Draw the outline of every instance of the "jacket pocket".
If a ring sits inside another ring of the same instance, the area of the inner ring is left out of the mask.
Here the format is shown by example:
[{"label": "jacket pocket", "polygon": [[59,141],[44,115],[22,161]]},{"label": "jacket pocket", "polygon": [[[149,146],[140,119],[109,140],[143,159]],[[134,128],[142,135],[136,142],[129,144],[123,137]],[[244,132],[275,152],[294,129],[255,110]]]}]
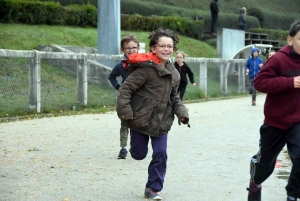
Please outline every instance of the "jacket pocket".
[{"label": "jacket pocket", "polygon": [[153,107],[149,108],[145,107],[147,108],[142,108],[142,109],[136,112],[134,112],[133,117],[134,118],[130,121],[129,122],[132,128],[134,129],[143,130],[147,130],[147,129],[149,126],[151,119],[151,118],[153,111]]}]

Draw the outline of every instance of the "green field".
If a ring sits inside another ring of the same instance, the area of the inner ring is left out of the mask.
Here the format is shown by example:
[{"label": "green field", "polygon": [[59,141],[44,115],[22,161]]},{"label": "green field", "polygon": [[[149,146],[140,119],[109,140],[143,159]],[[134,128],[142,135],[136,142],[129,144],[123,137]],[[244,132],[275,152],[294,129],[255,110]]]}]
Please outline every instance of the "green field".
[{"label": "green field", "polygon": [[[1,49],[23,50],[34,50],[38,45],[47,44],[53,44],[75,46],[87,46],[96,48],[97,44],[97,29],[93,28],[86,28],[59,26],[50,26],[44,25],[32,26],[21,24],[0,24],[0,45]],[[8,58],[0,58],[0,76],[4,79],[0,79],[0,93],[4,97],[0,103],[2,109],[0,113],[1,116],[13,116],[29,114],[28,107],[28,66],[29,64],[27,59]],[[76,105],[76,78],[61,69],[51,65],[46,61],[42,61],[41,77],[42,89],[41,99],[42,113],[53,113],[58,115],[64,111],[68,114],[72,105]],[[107,88],[89,83],[88,90],[88,103],[87,107],[75,107],[79,111],[98,111],[103,109],[103,107],[115,105],[115,90],[111,87]],[[184,36],[180,36],[180,42],[178,45],[179,50],[186,52],[190,57],[198,57],[215,58],[217,54],[216,48],[211,46],[204,42],[189,38]],[[226,95],[219,92],[219,79],[216,73],[216,68],[213,66],[208,69],[208,78],[209,97],[218,97]],[[204,97],[200,89],[189,84],[185,96],[185,100],[198,100]],[[147,43],[148,32],[130,32],[135,34],[141,42]],[[195,80],[198,84],[199,76],[199,64],[191,63],[188,65],[194,70]],[[234,95],[236,90],[229,86],[229,94]],[[121,36],[131,31],[122,31]]]}]

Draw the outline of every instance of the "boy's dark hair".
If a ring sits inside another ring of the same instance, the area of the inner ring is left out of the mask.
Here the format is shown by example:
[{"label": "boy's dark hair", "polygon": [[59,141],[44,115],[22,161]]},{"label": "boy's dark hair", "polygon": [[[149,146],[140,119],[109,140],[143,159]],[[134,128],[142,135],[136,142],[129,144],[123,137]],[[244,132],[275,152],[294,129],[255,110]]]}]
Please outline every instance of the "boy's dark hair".
[{"label": "boy's dark hair", "polygon": [[300,30],[300,21],[298,20],[294,21],[291,25],[291,27],[289,31],[289,36],[294,37]]},{"label": "boy's dark hair", "polygon": [[149,35],[148,39],[150,39],[149,45],[150,49],[151,47],[157,45],[158,39],[163,36],[172,38],[173,42],[173,50],[176,51],[178,50],[177,46],[176,46],[179,42],[179,38],[176,32],[173,31],[169,29],[165,29],[159,28],[158,29],[154,31]]},{"label": "boy's dark hair", "polygon": [[120,43],[121,44],[121,48],[124,48],[124,44],[132,41],[138,44],[138,48],[140,46],[139,42],[137,38],[134,34],[126,34],[122,39]]}]

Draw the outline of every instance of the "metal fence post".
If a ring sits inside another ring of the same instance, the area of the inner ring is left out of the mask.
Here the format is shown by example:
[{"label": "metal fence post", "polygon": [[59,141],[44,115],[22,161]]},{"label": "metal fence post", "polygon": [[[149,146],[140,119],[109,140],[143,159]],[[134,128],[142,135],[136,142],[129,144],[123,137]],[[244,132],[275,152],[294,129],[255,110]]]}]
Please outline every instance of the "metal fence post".
[{"label": "metal fence post", "polygon": [[87,105],[87,90],[88,86],[87,79],[87,54],[83,53],[82,56],[84,58],[78,58],[77,61],[77,99],[77,103],[81,105]]},{"label": "metal fence post", "polygon": [[206,59],[204,59],[200,62],[199,77],[199,87],[204,93],[205,97],[207,97],[207,64]]},{"label": "metal fence post", "polygon": [[239,63],[238,66],[238,92],[240,92],[244,93],[246,91],[245,88],[245,60],[243,63]]},{"label": "metal fence post", "polygon": [[29,84],[29,109],[35,110],[38,112],[40,112],[41,106],[40,104],[41,100],[41,76],[41,65],[40,67],[41,59],[38,51],[34,51],[33,57],[31,59],[30,57]]},{"label": "metal fence post", "polygon": [[223,61],[220,64],[220,88],[221,92],[225,93],[226,95],[227,93],[227,76],[226,69],[227,63]]}]

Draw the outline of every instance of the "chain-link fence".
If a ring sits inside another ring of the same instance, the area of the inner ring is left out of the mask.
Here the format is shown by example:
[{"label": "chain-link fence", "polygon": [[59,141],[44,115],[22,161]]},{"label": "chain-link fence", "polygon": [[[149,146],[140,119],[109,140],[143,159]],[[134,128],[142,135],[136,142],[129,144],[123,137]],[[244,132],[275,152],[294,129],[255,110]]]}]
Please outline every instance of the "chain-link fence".
[{"label": "chain-link fence", "polygon": [[[88,107],[111,106],[116,105],[116,90],[109,84],[108,77],[112,69],[100,65],[95,61],[106,60],[112,60],[117,61],[121,59],[121,55],[102,55],[98,54],[66,53],[32,51],[0,50],[0,117],[14,116],[23,115],[27,113],[51,113],[52,111],[69,110],[79,110]],[[215,97],[240,94],[245,92],[245,60],[232,60],[199,58],[186,58],[186,62],[191,67],[195,77],[196,87],[189,85],[186,93],[185,100],[194,99]]]}]

